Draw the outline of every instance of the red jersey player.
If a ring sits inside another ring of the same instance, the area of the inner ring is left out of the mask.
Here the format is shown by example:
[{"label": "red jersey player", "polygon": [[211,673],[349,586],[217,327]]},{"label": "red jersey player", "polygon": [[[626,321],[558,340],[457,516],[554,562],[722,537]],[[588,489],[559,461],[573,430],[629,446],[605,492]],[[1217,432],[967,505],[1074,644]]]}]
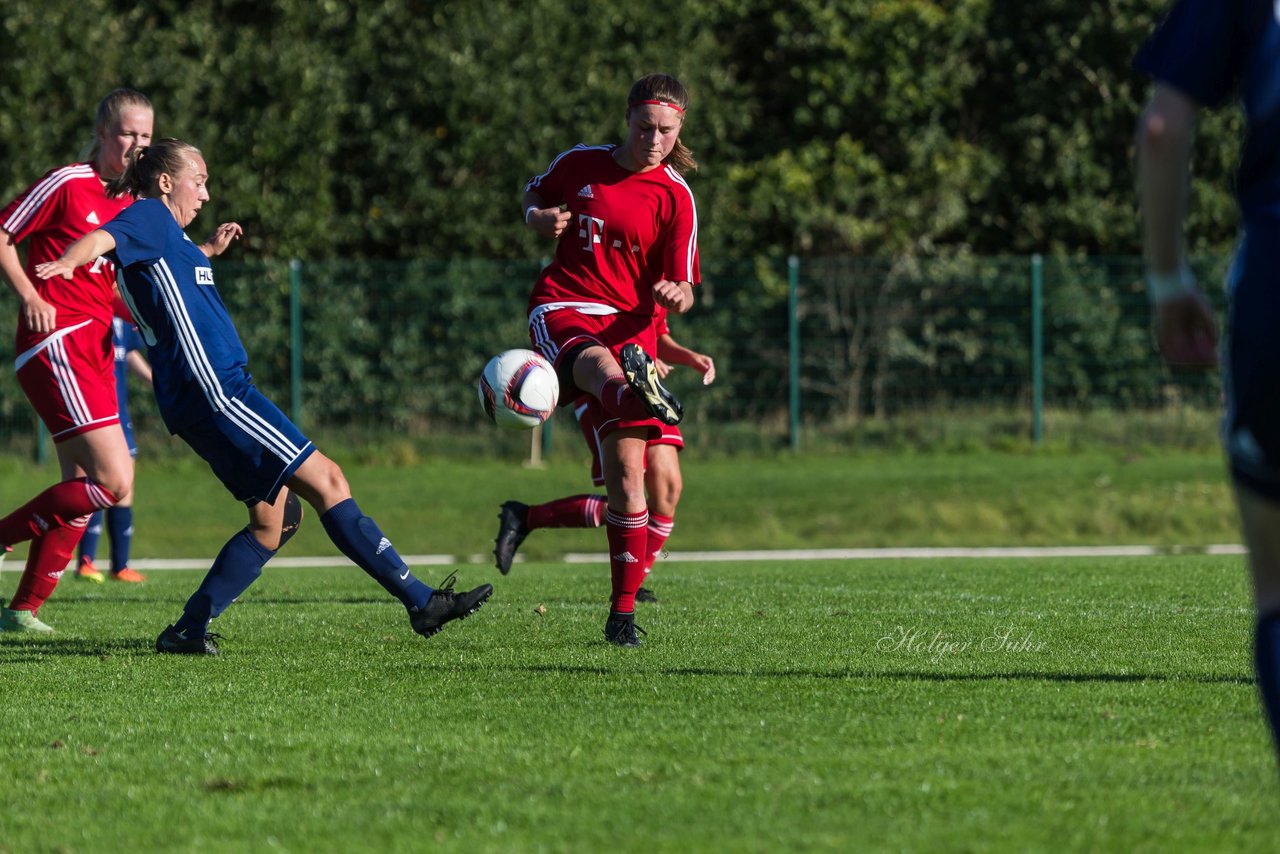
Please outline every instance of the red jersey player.
[{"label": "red jersey player", "polygon": [[[130,496],[134,467],[118,418],[112,339],[114,268],[103,258],[77,271],[71,281],[39,279],[34,272],[36,265],[57,259],[72,242],[109,221],[132,201],[127,198],[108,199],[104,185],[122,174],[129,150],[151,142],[154,110],[145,95],[120,88],[107,95],[98,106],[94,141],[88,160],[53,170],[0,210],[0,269],[21,303],[16,339],[16,372],[21,387],[54,439],[63,479],[0,521],[0,550],[31,539],[26,570],[9,607],[0,612],[0,631],[52,631],[35,613],[52,592],[75,549],[90,515]],[[25,267],[19,259],[17,243],[27,243]]]},{"label": "red jersey player", "polygon": [[529,181],[522,202],[526,222],[541,235],[560,239],[553,261],[540,275],[529,300],[530,337],[535,347],[555,365],[561,380],[561,401],[571,401],[584,392],[598,400],[605,418],[600,426],[602,464],[609,505],[605,515],[612,580],[611,608],[603,630],[608,641],[623,646],[639,646],[634,619],[634,596],[643,581],[649,519],[645,496],[644,463],[646,440],[660,433],[662,424],[678,424],[682,412],[679,402],[662,385],[650,354],[656,351],[655,305],[683,314],[693,305],[692,287],[699,279],[696,207],[682,172],[697,167],[691,153],[679,140],[689,96],[683,84],[667,74],[651,74],[633,84],[627,98],[627,137],[621,145],[578,146],[559,155],[545,173]]},{"label": "red jersey player", "polygon": [[[574,495],[531,506],[513,500],[502,503],[499,516],[500,524],[494,551],[497,568],[504,574],[510,571],[515,552],[531,531],[543,528],[593,528],[602,525],[607,498],[600,495]],[[645,458],[645,481],[649,514],[647,549],[643,560],[646,579],[673,530],[675,512],[683,486],[678,454],[685,444],[678,425],[663,425],[660,436],[648,440]],[[687,366],[703,374],[703,384],[708,385],[716,379],[713,358],[679,344],[670,333],[665,310],[659,308],[655,314],[655,325],[658,336],[656,365],[660,377],[665,378],[674,364]],[[591,478],[596,487],[604,485],[598,429],[602,419],[598,402],[584,394],[574,404],[574,413],[592,457]],[[636,601],[657,601],[652,591],[643,586],[637,590]]]}]

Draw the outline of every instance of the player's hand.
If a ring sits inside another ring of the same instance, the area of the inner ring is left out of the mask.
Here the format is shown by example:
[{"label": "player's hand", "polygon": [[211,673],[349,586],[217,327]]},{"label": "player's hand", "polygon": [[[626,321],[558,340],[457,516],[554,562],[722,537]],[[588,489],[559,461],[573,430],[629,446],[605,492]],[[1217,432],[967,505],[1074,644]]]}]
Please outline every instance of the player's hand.
[{"label": "player's hand", "polygon": [[[39,333],[50,333],[56,328],[56,309],[37,295],[24,302],[22,310],[24,320],[29,330]],[[37,266],[37,274],[46,279],[54,275],[60,275],[60,271],[51,272],[47,275],[40,274],[39,267],[54,267],[61,262],[51,262]],[[64,277],[70,278],[70,267]]]},{"label": "player's hand", "polygon": [[527,222],[539,235],[550,238],[559,238],[565,231],[571,221],[573,216],[571,212],[555,207],[550,208],[535,208],[528,213]]},{"label": "player's hand", "polygon": [[230,222],[219,225],[205,243],[200,248],[208,258],[212,258],[224,252],[234,240],[239,239],[243,233],[242,227],[238,223]]},{"label": "player's hand", "polygon": [[660,279],[653,287],[654,299],[656,304],[677,313],[682,313],[688,310],[692,305],[692,296],[678,283]]},{"label": "player's hand", "polygon": [[1186,293],[1163,300],[1154,306],[1154,326],[1159,350],[1163,358],[1171,365],[1183,367],[1214,367],[1217,363],[1217,332],[1212,310],[1202,292],[1195,289]]},{"label": "player's hand", "polygon": [[66,279],[71,279],[75,267],[59,259],[54,261],[37,264],[35,270],[38,277],[43,280],[47,280],[55,276],[60,276]]},{"label": "player's hand", "polygon": [[703,377],[702,381],[703,385],[709,385],[714,381],[716,376],[714,363],[711,357],[704,354],[697,353],[693,353],[690,367],[702,373]]},{"label": "player's hand", "polygon": [[654,362],[655,369],[660,379],[664,379],[670,374],[672,367],[669,363],[659,358],[655,357]]}]

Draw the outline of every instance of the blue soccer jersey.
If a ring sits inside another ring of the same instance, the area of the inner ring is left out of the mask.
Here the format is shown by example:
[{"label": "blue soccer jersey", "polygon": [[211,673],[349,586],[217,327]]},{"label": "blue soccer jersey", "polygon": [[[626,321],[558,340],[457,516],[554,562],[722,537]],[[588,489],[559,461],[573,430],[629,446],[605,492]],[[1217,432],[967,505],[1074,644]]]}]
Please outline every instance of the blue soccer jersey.
[{"label": "blue soccer jersey", "polygon": [[215,284],[209,259],[186,235],[166,206],[159,200],[147,199],[135,203],[102,227],[117,241],[111,256],[117,266],[121,292],[145,340],[152,363],[154,391],[158,407],[168,429],[174,433],[227,408],[232,400],[243,397],[251,386],[245,351]]},{"label": "blue soccer jersey", "polygon": [[1272,0],[1179,0],[1135,58],[1135,68],[1180,91],[1204,106],[1215,107],[1239,92],[1248,126],[1237,177],[1237,194],[1243,218],[1280,218],[1280,6]]}]

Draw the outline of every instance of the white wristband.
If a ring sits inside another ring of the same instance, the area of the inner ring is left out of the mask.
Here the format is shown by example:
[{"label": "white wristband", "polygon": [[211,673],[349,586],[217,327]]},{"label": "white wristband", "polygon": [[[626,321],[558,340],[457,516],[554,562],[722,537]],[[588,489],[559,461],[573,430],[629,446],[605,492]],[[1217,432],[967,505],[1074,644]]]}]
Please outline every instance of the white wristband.
[{"label": "white wristband", "polygon": [[531,205],[525,209],[525,213],[524,220],[526,224],[528,224],[532,212],[538,209],[535,205]]},{"label": "white wristband", "polygon": [[1148,269],[1145,275],[1145,279],[1148,295],[1152,303],[1158,305],[1171,299],[1192,292],[1196,286],[1196,280],[1194,275],[1184,262],[1173,273],[1157,273]]}]

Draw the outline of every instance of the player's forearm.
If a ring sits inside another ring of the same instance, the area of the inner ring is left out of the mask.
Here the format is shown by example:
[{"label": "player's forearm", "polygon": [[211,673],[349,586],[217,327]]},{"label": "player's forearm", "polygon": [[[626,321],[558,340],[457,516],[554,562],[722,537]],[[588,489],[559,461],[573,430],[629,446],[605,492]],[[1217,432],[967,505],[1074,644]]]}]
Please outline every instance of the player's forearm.
[{"label": "player's forearm", "polygon": [[116,244],[113,236],[106,231],[99,229],[90,232],[70,245],[63,253],[59,260],[71,267],[79,267],[91,262],[115,248]]},{"label": "player's forearm", "polygon": [[35,289],[23,268],[20,257],[10,235],[0,230],[0,271],[3,275],[8,285],[18,298],[24,302],[36,295]]},{"label": "player's forearm", "polygon": [[1188,197],[1188,174],[1194,130],[1195,104],[1178,91],[1165,86],[1158,86],[1139,123],[1137,146],[1139,192],[1142,214],[1145,255],[1149,269],[1156,274],[1174,274],[1185,262],[1184,218]]},{"label": "player's forearm", "polygon": [[527,190],[522,196],[521,205],[521,215],[527,225],[532,210],[542,210],[545,206],[545,200],[537,193],[531,190]]}]

